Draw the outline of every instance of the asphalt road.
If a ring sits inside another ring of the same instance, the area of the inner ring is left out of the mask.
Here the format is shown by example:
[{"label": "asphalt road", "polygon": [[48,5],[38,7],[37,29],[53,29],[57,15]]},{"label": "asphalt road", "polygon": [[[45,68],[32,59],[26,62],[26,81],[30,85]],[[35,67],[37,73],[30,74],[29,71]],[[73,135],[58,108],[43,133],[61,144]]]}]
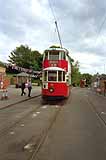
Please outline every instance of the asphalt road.
[{"label": "asphalt road", "polygon": [[[106,98],[99,96],[98,96],[93,93],[88,89],[73,88],[71,96],[68,100],[65,106],[63,107],[52,128],[48,134],[43,145],[33,159],[36,160],[105,160],[106,158],[106,127],[105,120],[106,114],[105,116],[106,110]],[[102,115],[104,111],[104,118]]]},{"label": "asphalt road", "polygon": [[106,98],[99,96],[92,92],[88,89],[73,88],[71,95],[68,100],[61,101],[42,103],[41,97],[37,97],[5,109],[0,110],[0,160],[72,160],[106,160]]},{"label": "asphalt road", "polygon": [[55,115],[57,114],[59,110],[59,106],[56,104],[51,105],[47,104],[46,105],[42,105],[41,97],[37,97],[32,99],[31,99],[28,101],[17,104],[8,108],[7,108],[0,110],[0,160],[29,160],[33,153],[35,151],[43,136],[46,135],[48,129],[55,119]]}]

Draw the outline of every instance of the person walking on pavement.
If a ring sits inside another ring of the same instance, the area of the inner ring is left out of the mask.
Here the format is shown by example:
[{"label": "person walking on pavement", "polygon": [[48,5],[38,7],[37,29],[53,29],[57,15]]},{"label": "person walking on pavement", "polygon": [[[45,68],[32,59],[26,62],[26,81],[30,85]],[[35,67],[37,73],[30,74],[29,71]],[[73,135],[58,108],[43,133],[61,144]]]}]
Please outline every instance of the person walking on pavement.
[{"label": "person walking on pavement", "polygon": [[25,95],[26,94],[24,90],[25,88],[25,82],[22,82],[21,87],[21,92],[22,90],[21,96]]},{"label": "person walking on pavement", "polygon": [[32,87],[31,80],[29,80],[28,85],[28,97],[31,97],[31,93]]}]

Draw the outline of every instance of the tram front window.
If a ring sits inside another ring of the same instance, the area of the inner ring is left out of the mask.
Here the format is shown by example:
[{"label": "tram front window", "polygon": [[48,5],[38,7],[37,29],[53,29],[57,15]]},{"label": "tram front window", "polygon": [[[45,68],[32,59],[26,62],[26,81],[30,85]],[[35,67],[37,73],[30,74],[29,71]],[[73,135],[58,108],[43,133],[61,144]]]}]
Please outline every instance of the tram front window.
[{"label": "tram front window", "polygon": [[57,81],[57,72],[55,71],[48,71],[48,81]]},{"label": "tram front window", "polygon": [[59,52],[49,52],[49,60],[59,60]]},{"label": "tram front window", "polygon": [[65,72],[62,71],[58,71],[58,81],[65,81]]}]

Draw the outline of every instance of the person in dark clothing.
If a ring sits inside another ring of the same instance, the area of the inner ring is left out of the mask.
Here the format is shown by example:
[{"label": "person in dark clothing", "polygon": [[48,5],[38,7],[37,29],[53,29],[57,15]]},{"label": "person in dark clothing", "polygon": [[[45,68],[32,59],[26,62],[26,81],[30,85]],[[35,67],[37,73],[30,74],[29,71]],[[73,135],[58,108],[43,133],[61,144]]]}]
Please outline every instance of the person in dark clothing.
[{"label": "person in dark clothing", "polygon": [[22,82],[21,87],[21,92],[22,90],[21,96],[25,95],[26,94],[24,90],[25,88],[25,82]]},{"label": "person in dark clothing", "polygon": [[29,81],[28,84],[28,97],[32,97],[31,96],[30,93],[31,95],[32,86],[31,81]]}]

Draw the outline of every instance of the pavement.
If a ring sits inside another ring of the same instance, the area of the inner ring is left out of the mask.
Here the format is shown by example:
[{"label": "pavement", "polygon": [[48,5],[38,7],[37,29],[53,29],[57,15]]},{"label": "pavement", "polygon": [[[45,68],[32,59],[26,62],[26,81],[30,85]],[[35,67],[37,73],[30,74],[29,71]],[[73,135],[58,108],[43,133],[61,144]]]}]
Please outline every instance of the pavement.
[{"label": "pavement", "polygon": [[[21,88],[15,88],[15,85],[10,85],[7,90],[8,92],[7,91],[8,98],[3,100],[1,100],[3,92],[4,91],[0,90],[0,109],[6,108],[7,107],[13,104],[15,104],[22,101],[29,99],[28,94],[28,89],[27,88],[25,89],[26,95],[22,96],[21,95]],[[31,98],[38,96],[42,95],[41,94],[41,87],[39,86],[33,86],[32,89],[31,94]]]}]

